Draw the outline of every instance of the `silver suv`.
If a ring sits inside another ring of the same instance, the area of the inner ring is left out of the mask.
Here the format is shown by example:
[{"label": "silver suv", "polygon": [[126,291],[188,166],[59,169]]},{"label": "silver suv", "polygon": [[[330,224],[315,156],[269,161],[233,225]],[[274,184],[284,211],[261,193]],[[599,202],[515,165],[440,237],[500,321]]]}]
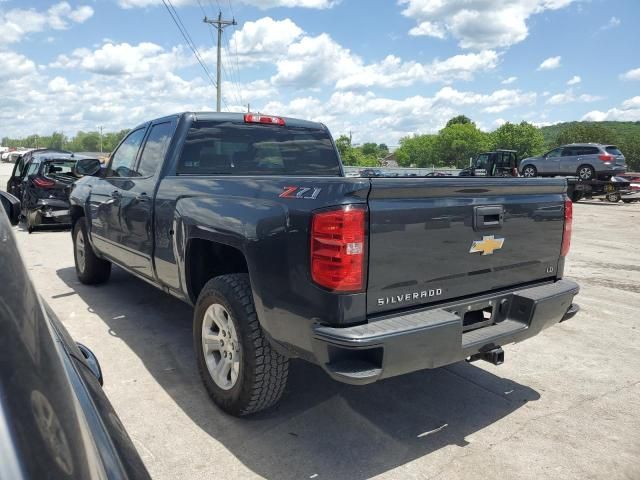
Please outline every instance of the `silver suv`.
[{"label": "silver suv", "polygon": [[556,148],[539,157],[531,157],[521,160],[520,171],[523,177],[548,176],[562,175],[569,176],[577,176],[582,180],[591,180],[599,178],[609,178],[614,175],[626,172],[625,157],[615,145],[607,145],[591,143],[575,143]]}]

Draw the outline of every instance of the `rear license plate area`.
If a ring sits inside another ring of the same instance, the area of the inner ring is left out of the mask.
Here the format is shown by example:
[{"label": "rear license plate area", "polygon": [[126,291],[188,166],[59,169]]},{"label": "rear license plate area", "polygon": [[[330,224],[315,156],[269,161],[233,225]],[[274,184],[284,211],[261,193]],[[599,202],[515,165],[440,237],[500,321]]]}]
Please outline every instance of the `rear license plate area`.
[{"label": "rear license plate area", "polygon": [[490,305],[480,309],[468,310],[463,314],[463,333],[469,331],[491,325],[494,323],[493,318],[493,306]]}]

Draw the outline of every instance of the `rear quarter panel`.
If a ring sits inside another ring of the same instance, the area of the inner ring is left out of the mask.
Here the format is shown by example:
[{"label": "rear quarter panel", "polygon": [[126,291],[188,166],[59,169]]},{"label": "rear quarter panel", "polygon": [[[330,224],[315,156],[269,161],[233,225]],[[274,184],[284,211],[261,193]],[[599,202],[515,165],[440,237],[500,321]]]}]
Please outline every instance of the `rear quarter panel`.
[{"label": "rear quarter panel", "polygon": [[[159,282],[175,294],[191,302],[195,301],[187,280],[186,254],[191,240],[198,238],[220,243],[236,248],[244,254],[248,266],[256,308],[263,328],[275,339],[282,343],[294,344],[310,352],[310,324],[314,322],[335,324],[359,322],[366,320],[365,293],[335,295],[313,284],[309,272],[309,232],[312,210],[349,203],[365,203],[370,186],[369,179],[332,177],[240,177],[188,176],[166,176],[161,182],[156,196],[155,227],[156,244],[155,263]],[[320,190],[316,198],[283,198],[279,196],[292,186]],[[202,261],[214,261],[203,257]]]}]

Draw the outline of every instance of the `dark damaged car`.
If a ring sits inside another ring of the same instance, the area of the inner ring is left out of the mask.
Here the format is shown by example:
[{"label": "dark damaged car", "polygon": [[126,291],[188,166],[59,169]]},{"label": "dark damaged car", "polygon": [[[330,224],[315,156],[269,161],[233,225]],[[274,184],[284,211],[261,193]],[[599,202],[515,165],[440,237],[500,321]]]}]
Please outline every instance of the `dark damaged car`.
[{"label": "dark damaged car", "polygon": [[40,226],[55,225],[70,225],[69,206],[69,199],[70,187],[77,178],[74,174],[74,167],[78,159],[83,157],[77,157],[72,154],[44,153],[35,156],[31,159],[21,186],[22,200],[22,211],[29,233]]}]

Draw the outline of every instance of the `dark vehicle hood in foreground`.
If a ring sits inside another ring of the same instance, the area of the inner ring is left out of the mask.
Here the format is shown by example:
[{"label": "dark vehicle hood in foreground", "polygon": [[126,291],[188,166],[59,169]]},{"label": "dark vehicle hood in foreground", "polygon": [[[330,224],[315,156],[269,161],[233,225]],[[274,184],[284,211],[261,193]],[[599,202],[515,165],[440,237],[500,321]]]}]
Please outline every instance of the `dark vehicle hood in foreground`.
[{"label": "dark vehicle hood in foreground", "polygon": [[97,380],[84,361],[82,354],[64,328],[43,305],[26,272],[4,212],[0,212],[0,283],[3,289],[0,298],[0,412],[0,478],[16,479],[25,478],[148,478],[146,471],[115,413],[104,395]]}]

